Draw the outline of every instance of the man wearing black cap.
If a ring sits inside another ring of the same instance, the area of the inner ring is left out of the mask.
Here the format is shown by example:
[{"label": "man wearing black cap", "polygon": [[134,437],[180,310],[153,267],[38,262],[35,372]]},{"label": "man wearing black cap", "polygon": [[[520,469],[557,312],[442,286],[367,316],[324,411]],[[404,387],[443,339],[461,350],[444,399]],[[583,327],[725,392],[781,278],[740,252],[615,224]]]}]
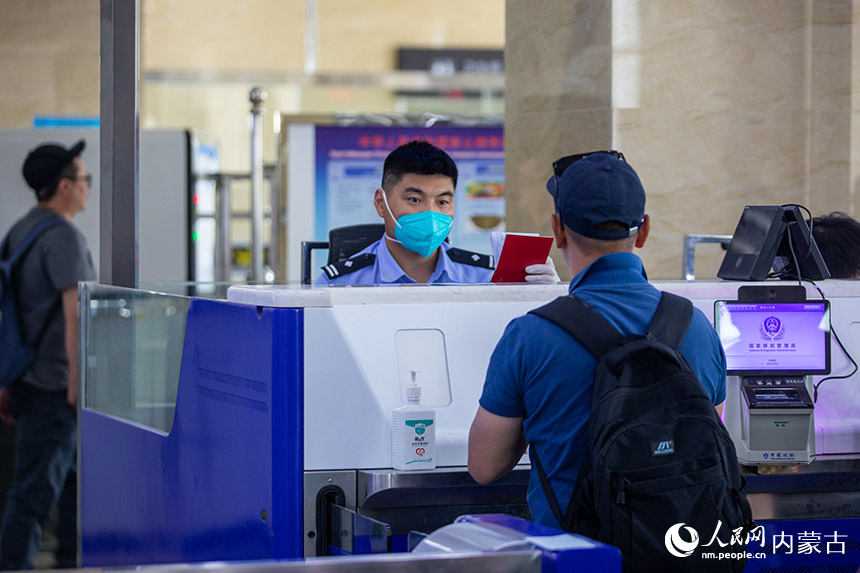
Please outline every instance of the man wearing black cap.
[{"label": "man wearing black cap", "polygon": [[54,144],[42,145],[30,152],[22,167],[24,179],[35,192],[37,205],[15,224],[8,233],[6,257],[21,244],[30,231],[47,221],[53,221],[16,264],[13,280],[24,338],[37,349],[35,358],[20,379],[0,391],[0,419],[17,424],[15,474],[4,517],[0,537],[0,570],[29,569],[33,567],[41,535],[41,529],[62,492],[58,528],[57,566],[76,567],[76,493],[73,479],[76,451],[77,359],[77,282],[97,278],[84,234],[70,222],[86,206],[92,178],[80,156],[86,144],[83,140],[70,148]]},{"label": "man wearing black cap", "polygon": [[[478,410],[469,437],[469,471],[479,483],[489,483],[508,473],[523,455],[527,443],[537,452],[562,511],[568,506],[588,444],[587,427],[591,409],[592,382],[596,359],[561,327],[532,313],[510,321],[491,358]],[[645,245],[650,229],[650,218],[645,212],[645,192],[637,174],[618,151],[603,151],[564,157],[553,164],[554,172],[546,184],[557,208],[551,220],[556,242],[574,276],[569,290],[592,307],[624,335],[646,333],[660,299],[660,291],[648,283],[642,262],[633,251]],[[725,355],[714,330],[702,312],[696,310],[680,349],[718,410],[725,398]],[[560,527],[549,505],[533,462],[527,497],[534,521],[554,527]]]}]

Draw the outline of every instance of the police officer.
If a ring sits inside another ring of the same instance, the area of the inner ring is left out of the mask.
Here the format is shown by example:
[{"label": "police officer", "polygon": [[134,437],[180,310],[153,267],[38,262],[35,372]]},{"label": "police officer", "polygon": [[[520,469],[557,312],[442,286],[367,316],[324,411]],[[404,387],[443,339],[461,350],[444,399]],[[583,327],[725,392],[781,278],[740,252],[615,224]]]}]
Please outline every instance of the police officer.
[{"label": "police officer", "polygon": [[[349,259],[323,267],[323,272],[316,281],[316,285],[423,283],[489,283],[494,271],[493,257],[452,247],[445,240],[452,228],[454,212],[454,192],[458,177],[457,165],[446,152],[425,141],[412,141],[397,148],[389,154],[384,163],[381,189],[377,189],[374,195],[374,206],[386,225],[383,237]],[[559,279],[550,258],[547,263],[526,267],[528,282],[557,283]]]}]

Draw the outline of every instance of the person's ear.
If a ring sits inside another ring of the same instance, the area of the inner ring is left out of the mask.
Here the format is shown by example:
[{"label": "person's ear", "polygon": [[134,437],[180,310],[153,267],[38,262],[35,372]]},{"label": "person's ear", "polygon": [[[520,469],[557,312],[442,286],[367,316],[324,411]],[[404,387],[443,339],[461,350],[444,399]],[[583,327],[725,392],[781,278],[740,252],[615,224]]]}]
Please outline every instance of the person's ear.
[{"label": "person's ear", "polygon": [[551,223],[553,234],[555,238],[556,247],[561,250],[566,248],[568,241],[568,237],[563,223],[560,217],[556,212],[551,215]]},{"label": "person's ear", "polygon": [[383,195],[384,191],[378,188],[374,194],[374,206],[377,212],[378,216],[384,219],[386,218],[387,210],[384,201]]},{"label": "person's ear", "polygon": [[647,239],[650,232],[650,216],[645,213],[641,227],[639,231],[636,236],[635,243],[635,247],[639,248],[643,247]]},{"label": "person's ear", "polygon": [[57,183],[55,191],[54,196],[64,196],[68,193],[71,186],[72,181],[62,176]]}]

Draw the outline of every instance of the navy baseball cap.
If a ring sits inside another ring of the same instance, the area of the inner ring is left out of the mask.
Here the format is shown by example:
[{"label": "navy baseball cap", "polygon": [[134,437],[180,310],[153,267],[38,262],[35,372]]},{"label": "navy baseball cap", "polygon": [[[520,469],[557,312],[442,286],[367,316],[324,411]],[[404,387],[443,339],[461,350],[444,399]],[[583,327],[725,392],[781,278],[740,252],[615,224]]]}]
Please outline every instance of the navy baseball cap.
[{"label": "navy baseball cap", "polygon": [[48,187],[57,181],[62,171],[77,157],[81,154],[85,147],[86,142],[82,139],[69,148],[54,143],[41,145],[30,152],[24,162],[22,169],[23,176],[29,186],[37,192]]},{"label": "navy baseball cap", "polygon": [[[557,211],[565,225],[580,235],[601,240],[616,240],[634,236],[638,231],[644,219],[645,210],[645,191],[637,174],[619,152],[606,152],[602,151],[559,159],[554,164],[554,172],[545,185],[554,199]],[[628,230],[607,231],[593,228],[610,220],[626,226]]]}]

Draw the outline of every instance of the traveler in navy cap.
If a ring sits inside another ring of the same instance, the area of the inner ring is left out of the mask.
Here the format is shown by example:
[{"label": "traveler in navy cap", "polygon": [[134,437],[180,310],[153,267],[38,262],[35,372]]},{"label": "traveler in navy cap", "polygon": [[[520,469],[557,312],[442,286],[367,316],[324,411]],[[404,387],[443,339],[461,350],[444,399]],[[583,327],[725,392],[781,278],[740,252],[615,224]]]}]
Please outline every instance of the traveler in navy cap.
[{"label": "traveler in navy cap", "polygon": [[[15,264],[12,274],[23,338],[36,350],[35,358],[19,378],[0,391],[0,420],[16,425],[15,472],[2,524],[0,538],[0,570],[32,569],[41,536],[41,528],[59,501],[56,559],[57,567],[75,567],[77,542],[76,491],[77,318],[77,285],[79,281],[94,280],[96,275],[85,237],[71,221],[87,205],[92,179],[81,157],[86,143],[82,140],[70,147],[52,143],[38,146],[29,153],[22,166],[22,176],[35,195],[36,205],[11,227],[0,248],[0,258],[7,259],[15,252],[22,253]],[[27,238],[35,238],[26,251]]]},{"label": "traveler in navy cap", "polygon": [[[563,515],[568,505],[588,444],[587,427],[591,409],[592,385],[596,359],[568,333],[555,324],[533,313],[511,320],[492,355],[478,409],[470,431],[468,470],[479,483],[490,483],[511,471],[530,444],[530,455],[537,451]],[[599,313],[624,335],[646,333],[662,293],[648,283],[642,261],[633,251],[645,245],[652,224],[645,210],[645,191],[636,172],[618,151],[601,151],[564,157],[553,163],[553,173],[546,185],[556,205],[551,220],[556,243],[574,274],[569,290]],[[696,310],[680,349],[719,412],[725,397],[725,356],[716,333],[702,312]],[[534,521],[558,528],[559,524],[543,491],[534,462],[527,495]]]}]

